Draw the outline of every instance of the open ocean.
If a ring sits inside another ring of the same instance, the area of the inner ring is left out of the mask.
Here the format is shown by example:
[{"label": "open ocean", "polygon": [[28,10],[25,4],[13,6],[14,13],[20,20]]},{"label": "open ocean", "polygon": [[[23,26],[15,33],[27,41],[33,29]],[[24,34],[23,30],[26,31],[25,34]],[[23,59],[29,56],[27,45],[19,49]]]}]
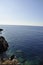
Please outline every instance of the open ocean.
[{"label": "open ocean", "polygon": [[0,33],[0,35],[4,36],[7,41],[9,45],[9,47],[6,53],[7,53],[8,56],[11,56],[12,54],[16,55],[18,59],[21,63],[21,65],[43,65],[43,27],[33,26],[18,26],[14,25],[16,26],[12,25],[13,26],[9,25],[11,26],[5,25],[4,26],[0,26],[0,28],[4,29],[2,33],[1,35]]}]

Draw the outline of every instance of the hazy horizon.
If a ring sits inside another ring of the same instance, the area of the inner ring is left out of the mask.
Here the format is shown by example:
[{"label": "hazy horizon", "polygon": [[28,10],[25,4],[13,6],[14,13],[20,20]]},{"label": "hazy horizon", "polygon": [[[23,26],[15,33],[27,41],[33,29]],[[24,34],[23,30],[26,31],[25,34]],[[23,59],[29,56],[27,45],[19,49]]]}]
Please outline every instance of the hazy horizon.
[{"label": "hazy horizon", "polygon": [[36,26],[43,27],[43,25],[29,25],[17,24],[19,25],[13,24],[2,24],[4,23],[0,24],[0,26],[5,26],[3,25],[8,26],[6,25],[11,26]]}]

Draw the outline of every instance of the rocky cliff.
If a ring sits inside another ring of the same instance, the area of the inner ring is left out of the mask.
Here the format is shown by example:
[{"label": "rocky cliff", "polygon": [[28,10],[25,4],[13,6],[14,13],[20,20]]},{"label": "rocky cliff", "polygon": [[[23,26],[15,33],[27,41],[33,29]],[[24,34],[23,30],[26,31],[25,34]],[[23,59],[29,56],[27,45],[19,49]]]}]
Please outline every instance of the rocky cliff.
[{"label": "rocky cliff", "polygon": [[6,40],[3,36],[0,36],[0,54],[4,52],[8,49],[8,44]]}]

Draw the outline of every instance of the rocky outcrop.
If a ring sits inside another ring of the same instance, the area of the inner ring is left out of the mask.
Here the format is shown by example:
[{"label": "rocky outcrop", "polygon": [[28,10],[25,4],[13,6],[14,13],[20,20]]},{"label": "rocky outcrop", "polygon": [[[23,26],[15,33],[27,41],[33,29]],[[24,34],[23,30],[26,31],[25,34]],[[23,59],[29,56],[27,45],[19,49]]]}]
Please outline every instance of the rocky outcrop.
[{"label": "rocky outcrop", "polygon": [[17,59],[12,59],[14,60],[7,60],[1,63],[1,65],[20,65],[20,64]]},{"label": "rocky outcrop", "polygon": [[2,60],[0,60],[0,65],[21,65],[21,63],[16,59],[18,58],[13,58],[11,61],[11,58],[7,59],[4,58],[2,62]]},{"label": "rocky outcrop", "polygon": [[8,44],[6,40],[3,36],[0,36],[0,54],[4,52],[8,49]]},{"label": "rocky outcrop", "polygon": [[0,31],[3,31],[3,29],[0,29]]},{"label": "rocky outcrop", "polygon": [[[9,45],[8,44],[6,40],[3,36],[0,36],[0,56],[1,54],[0,59],[0,65],[21,65],[17,59],[15,55],[13,55],[9,58],[3,58],[3,53],[7,51]],[[2,57],[1,58],[1,56],[2,56]]]}]

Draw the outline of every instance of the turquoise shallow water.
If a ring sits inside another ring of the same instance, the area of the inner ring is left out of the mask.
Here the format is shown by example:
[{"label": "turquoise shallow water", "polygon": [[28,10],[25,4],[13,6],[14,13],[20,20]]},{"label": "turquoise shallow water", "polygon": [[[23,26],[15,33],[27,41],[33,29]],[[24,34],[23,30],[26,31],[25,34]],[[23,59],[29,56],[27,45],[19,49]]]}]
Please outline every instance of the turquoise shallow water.
[{"label": "turquoise shallow water", "polygon": [[43,27],[29,26],[0,26],[0,28],[3,28],[4,29],[2,33],[3,34],[0,34],[1,35],[5,37],[8,42],[9,46],[8,50],[6,51],[8,52],[6,52],[9,57],[13,54],[15,54],[20,62],[21,62],[21,65],[24,65],[22,64],[27,65],[43,65]]}]

